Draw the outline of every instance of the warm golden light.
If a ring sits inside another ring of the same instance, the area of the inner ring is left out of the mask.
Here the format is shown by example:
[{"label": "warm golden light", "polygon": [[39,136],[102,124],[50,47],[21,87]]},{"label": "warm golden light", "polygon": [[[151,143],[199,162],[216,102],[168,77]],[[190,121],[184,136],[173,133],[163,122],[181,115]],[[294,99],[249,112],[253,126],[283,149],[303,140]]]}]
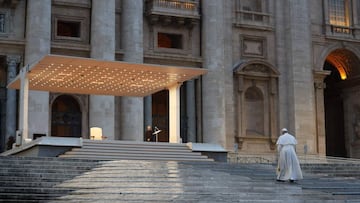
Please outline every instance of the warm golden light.
[{"label": "warm golden light", "polygon": [[344,80],[348,79],[347,78],[347,75],[346,68],[344,64],[341,59],[338,59],[337,56],[338,55],[332,54],[327,57],[328,62],[332,64],[338,71],[341,79]]},{"label": "warm golden light", "polygon": [[340,69],[338,68],[339,73],[342,80],[348,79],[347,78],[347,76],[345,71],[343,70],[345,69]]},{"label": "warm golden light", "polygon": [[[36,90],[54,92],[82,94],[115,95],[113,96],[130,96],[143,97],[168,88],[174,85],[188,80],[206,73],[206,69],[177,67],[146,64],[141,64],[127,63],[119,61],[104,61],[86,58],[63,56],[48,55],[33,66],[28,74],[30,90]],[[18,76],[8,87],[20,89],[20,80]]]}]

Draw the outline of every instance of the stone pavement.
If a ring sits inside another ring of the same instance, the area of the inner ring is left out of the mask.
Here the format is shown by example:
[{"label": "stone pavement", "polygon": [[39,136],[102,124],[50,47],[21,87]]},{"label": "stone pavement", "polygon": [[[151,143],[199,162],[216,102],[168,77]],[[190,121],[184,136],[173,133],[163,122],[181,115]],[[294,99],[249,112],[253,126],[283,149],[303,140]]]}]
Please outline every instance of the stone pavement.
[{"label": "stone pavement", "polygon": [[305,173],[303,180],[293,183],[275,181],[275,166],[267,164],[233,164],[213,162],[211,163],[159,161],[140,161],[120,160],[102,162],[101,165],[79,176],[55,186],[54,188],[72,190],[68,194],[55,198],[52,202],[172,202],[183,203],[191,202],[208,203],[231,202],[302,202],[360,202],[360,182],[357,178],[331,177],[309,174]]}]

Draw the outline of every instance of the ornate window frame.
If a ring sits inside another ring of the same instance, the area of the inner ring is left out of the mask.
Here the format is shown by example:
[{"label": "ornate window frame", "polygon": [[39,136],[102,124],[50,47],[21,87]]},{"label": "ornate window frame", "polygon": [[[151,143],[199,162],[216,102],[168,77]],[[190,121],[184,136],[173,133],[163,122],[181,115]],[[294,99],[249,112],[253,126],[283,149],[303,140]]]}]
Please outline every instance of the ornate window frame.
[{"label": "ornate window frame", "polygon": [[[154,52],[161,53],[177,54],[186,55],[190,53],[192,52],[189,49],[190,45],[189,44],[189,30],[187,29],[175,29],[167,27],[166,28],[154,27],[153,34],[153,44]],[[181,49],[175,48],[168,48],[158,47],[158,33],[172,34],[177,35],[181,35],[182,37],[182,47]]]},{"label": "ornate window frame", "polygon": [[[88,38],[84,29],[85,29],[86,23],[86,19],[82,17],[69,16],[55,15],[53,16],[52,25],[52,39],[53,41],[64,42],[68,41],[73,42],[86,43],[88,42]],[[79,31],[80,29],[80,36],[78,37],[73,37],[61,36],[57,35],[58,23],[58,21],[62,21],[78,23],[80,24]]]},{"label": "ornate window frame", "polygon": [[323,0],[324,10],[324,21],[325,27],[326,37],[330,38],[353,39],[360,39],[360,11],[356,8],[360,8],[360,2],[355,0],[344,0],[345,4],[346,4],[344,9],[346,10],[344,12],[346,16],[347,16],[345,21],[347,21],[345,25],[339,25],[332,23],[331,24],[330,7],[331,6],[330,1],[335,1],[333,0]]},{"label": "ornate window frame", "polygon": [[234,25],[237,27],[242,27],[259,29],[264,30],[273,30],[274,28],[274,15],[273,17],[272,12],[274,9],[274,4],[272,0],[260,0],[261,2],[261,11],[255,11],[244,9],[243,5],[242,0],[233,0],[233,13]]}]

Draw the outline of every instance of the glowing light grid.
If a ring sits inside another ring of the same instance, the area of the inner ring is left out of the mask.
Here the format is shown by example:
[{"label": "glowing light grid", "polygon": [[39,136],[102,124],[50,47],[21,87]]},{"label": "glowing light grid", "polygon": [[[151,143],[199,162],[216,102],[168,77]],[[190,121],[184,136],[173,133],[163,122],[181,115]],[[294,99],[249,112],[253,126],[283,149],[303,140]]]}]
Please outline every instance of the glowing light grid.
[{"label": "glowing light grid", "polygon": [[[107,61],[85,58],[53,55],[49,55],[41,59],[38,63],[31,67],[28,74],[29,82],[29,89],[34,90],[65,93],[84,94],[106,95],[143,97],[154,93],[204,74],[207,72],[205,69],[155,65],[147,64],[141,64],[129,63],[118,61]],[[19,76],[7,87],[18,89],[20,88],[20,78]]]}]

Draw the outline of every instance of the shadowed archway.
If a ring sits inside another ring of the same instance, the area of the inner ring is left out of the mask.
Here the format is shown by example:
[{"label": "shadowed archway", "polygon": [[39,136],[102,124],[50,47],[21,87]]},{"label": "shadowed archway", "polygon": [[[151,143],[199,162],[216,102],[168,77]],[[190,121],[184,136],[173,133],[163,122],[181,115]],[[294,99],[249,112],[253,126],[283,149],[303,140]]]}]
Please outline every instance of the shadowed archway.
[{"label": "shadowed archway", "polygon": [[353,114],[355,106],[360,105],[360,101],[354,97],[356,92],[360,92],[360,82],[359,78],[360,74],[360,62],[357,56],[352,52],[346,49],[336,49],[329,54],[324,62],[323,69],[326,70],[331,71],[330,75],[325,78],[326,87],[324,91],[325,122],[326,140],[326,156],[348,157],[352,157],[353,146],[356,139],[353,126],[355,118]]}]

